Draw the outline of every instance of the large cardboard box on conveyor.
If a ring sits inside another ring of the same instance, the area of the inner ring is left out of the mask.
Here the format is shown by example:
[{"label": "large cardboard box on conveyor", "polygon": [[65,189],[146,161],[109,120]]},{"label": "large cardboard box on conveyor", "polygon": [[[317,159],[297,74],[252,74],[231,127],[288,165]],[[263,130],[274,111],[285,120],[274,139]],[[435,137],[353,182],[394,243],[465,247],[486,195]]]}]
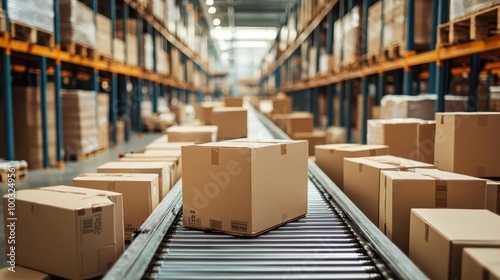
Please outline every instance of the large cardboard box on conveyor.
[{"label": "large cardboard box on conveyor", "polygon": [[498,145],[500,142],[500,113],[489,112],[469,113],[464,112],[462,113],[436,113],[435,165],[439,169],[479,177],[500,177],[500,165],[498,161],[500,157],[500,149]]},{"label": "large cardboard box on conveyor", "polygon": [[34,280],[51,280],[52,278],[48,274],[38,271],[30,269],[17,265],[14,267],[14,271],[10,271],[11,267],[5,267],[1,269],[0,270],[0,279],[5,280],[27,280],[25,279]]},{"label": "large cardboard box on conveyor", "polygon": [[[50,187],[24,190],[16,192],[16,217],[22,217],[14,222],[8,220],[8,196],[4,195],[4,225],[15,224],[16,250],[16,264],[68,279],[86,279],[104,275],[124,251],[123,210],[123,204],[122,195],[118,193],[67,186]],[[9,227],[5,226],[6,238],[10,235]]]},{"label": "large cardboard box on conveyor", "polygon": [[462,268],[461,273],[462,279],[489,279],[496,280],[500,279],[500,249],[488,248],[465,248],[462,255]]},{"label": "large cardboard box on conveyor", "polygon": [[324,145],[326,142],[326,133],[323,131],[314,131],[312,132],[299,132],[292,134],[292,139],[297,140],[304,140],[308,141],[308,150],[309,156],[314,156],[315,154],[315,146],[320,145]]},{"label": "large cardboard box on conveyor", "polygon": [[493,248],[500,248],[500,216],[493,213],[487,210],[467,209],[416,209],[412,209],[410,221],[410,237],[409,258],[431,279],[467,279],[460,276],[463,253],[463,249],[468,248],[488,247]]},{"label": "large cardboard box on conveyor", "polygon": [[182,147],[183,167],[183,220],[185,226],[205,230],[219,231],[234,235],[255,236],[285,223],[303,217],[307,212],[307,180],[308,166],[307,141],[273,140],[259,140],[239,139],[235,140]]},{"label": "large cardboard box on conveyor", "polygon": [[319,145],[315,147],[316,164],[320,167],[341,190],[343,190],[343,174],[344,158],[366,157],[371,156],[387,155],[389,152],[388,146],[384,145],[370,145],[348,144],[330,144],[328,145]]},{"label": "large cardboard box on conveyor", "polygon": [[85,173],[73,179],[73,185],[78,187],[117,192],[123,194],[124,224],[125,239],[132,240],[132,235],[144,222],[159,204],[159,178],[157,174],[137,174],[95,173]]},{"label": "large cardboard box on conveyor", "polygon": [[435,169],[421,169],[417,168],[410,171],[382,171],[380,182],[380,192],[379,229],[389,237],[404,253],[408,253],[409,236],[410,214],[412,208],[448,208],[471,209],[485,209],[486,185],[486,181],[478,178],[442,171]]},{"label": "large cardboard box on conveyor", "polygon": [[124,154],[126,155],[118,160],[124,162],[167,162],[171,163],[170,170],[170,188],[172,188],[181,177],[181,150],[177,151],[159,151],[155,153],[148,154],[144,153],[134,153]]},{"label": "large cardboard box on conveyor", "polygon": [[213,142],[217,141],[218,126],[210,126],[204,125],[206,126],[173,126],[167,129],[166,133],[170,142],[189,142],[202,143]]},{"label": "large cardboard box on conveyor", "polygon": [[225,97],[224,98],[224,103],[226,107],[243,107],[243,97],[231,97],[227,96]]},{"label": "large cardboard box on conveyor", "polygon": [[240,138],[247,138],[247,109],[240,107],[221,107],[219,108],[213,108],[211,119],[211,125],[218,126],[217,136],[218,140],[224,140]]},{"label": "large cardboard box on conveyor", "polygon": [[159,201],[163,200],[170,190],[170,171],[173,164],[169,162],[109,162],[105,164],[98,167],[97,170],[98,173],[124,173],[143,174],[141,173],[150,174],[157,174],[159,177]]},{"label": "large cardboard box on conveyor", "polygon": [[382,170],[406,170],[414,168],[434,168],[433,165],[425,163],[397,157],[388,155],[378,156],[358,158],[344,158],[344,192],[361,211],[377,226],[379,222],[379,205],[380,179]]}]

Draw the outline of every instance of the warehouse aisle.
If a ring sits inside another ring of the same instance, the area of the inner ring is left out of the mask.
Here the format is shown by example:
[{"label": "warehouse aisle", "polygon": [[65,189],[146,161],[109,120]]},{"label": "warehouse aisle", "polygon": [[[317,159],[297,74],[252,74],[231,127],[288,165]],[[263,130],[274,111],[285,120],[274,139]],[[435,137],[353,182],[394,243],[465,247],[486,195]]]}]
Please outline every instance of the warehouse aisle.
[{"label": "warehouse aisle", "polygon": [[[140,139],[133,135],[131,137],[131,142],[120,144],[115,147],[96,157],[85,161],[71,162],[65,162],[65,168],[61,170],[57,169],[49,169],[29,170],[27,180],[16,182],[16,190],[59,185],[72,185],[72,179],[82,173],[91,172],[95,172],[97,167],[107,162],[118,159],[119,153],[139,149],[143,147],[162,135],[161,133],[154,133],[150,134],[146,134]],[[0,268],[6,267],[5,242],[4,235],[4,231],[0,231]],[[2,196],[6,194],[7,190],[6,184],[0,183],[0,191]],[[3,199],[0,203],[2,214],[3,216]],[[3,228],[3,219],[0,224]]]}]

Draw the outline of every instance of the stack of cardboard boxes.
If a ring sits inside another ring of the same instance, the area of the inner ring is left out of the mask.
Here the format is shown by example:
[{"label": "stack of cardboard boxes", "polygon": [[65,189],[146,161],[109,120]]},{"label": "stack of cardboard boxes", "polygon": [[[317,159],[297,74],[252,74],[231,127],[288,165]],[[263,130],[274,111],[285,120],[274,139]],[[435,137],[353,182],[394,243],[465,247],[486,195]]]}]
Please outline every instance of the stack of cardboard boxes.
[{"label": "stack of cardboard boxes", "polygon": [[105,149],[109,148],[109,135],[110,137],[109,128],[109,95],[106,93],[98,93],[97,120],[97,124],[99,143],[99,149]]},{"label": "stack of cardboard boxes", "polygon": [[[402,120],[369,120],[368,142],[387,146],[355,145],[349,144],[316,146],[316,162],[373,223],[423,270],[431,279],[459,279],[461,275],[477,275],[478,267],[489,267],[482,263],[499,252],[481,251],[462,254],[463,248],[472,247],[499,247],[500,211],[500,183],[484,179],[500,177],[500,166],[497,162],[500,157],[498,146],[500,142],[500,113],[436,113],[435,122],[408,119]],[[376,154],[391,154],[382,156]]]},{"label": "stack of cardboard boxes", "polygon": [[96,18],[97,30],[97,49],[100,55],[105,57],[112,58],[111,45],[112,43],[111,38],[112,40],[111,33],[112,35],[111,28],[111,20],[105,16],[101,14],[97,14]]},{"label": "stack of cardboard boxes", "polygon": [[62,93],[63,130],[63,134],[65,157],[70,158],[78,158],[98,150],[100,146],[99,142],[96,115],[96,92],[77,90],[64,90]]}]

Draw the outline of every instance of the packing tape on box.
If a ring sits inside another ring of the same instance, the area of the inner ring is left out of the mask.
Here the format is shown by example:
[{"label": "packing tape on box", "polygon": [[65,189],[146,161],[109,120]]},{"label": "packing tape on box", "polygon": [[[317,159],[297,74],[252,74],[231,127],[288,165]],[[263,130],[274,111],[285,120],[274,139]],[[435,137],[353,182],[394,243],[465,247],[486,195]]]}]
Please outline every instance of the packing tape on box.
[{"label": "packing tape on box", "polygon": [[215,148],[212,148],[211,151],[211,164],[214,165],[219,165],[219,149]]},{"label": "packing tape on box", "polygon": [[435,208],[447,208],[447,181],[435,176],[427,174],[420,174],[427,177],[429,177],[435,180]]},{"label": "packing tape on box", "polygon": [[424,239],[427,243],[428,242],[429,234],[429,224],[425,223],[425,232]]},{"label": "packing tape on box", "polygon": [[287,146],[288,145],[284,144],[279,145],[281,146],[281,155],[283,155],[287,154]]}]

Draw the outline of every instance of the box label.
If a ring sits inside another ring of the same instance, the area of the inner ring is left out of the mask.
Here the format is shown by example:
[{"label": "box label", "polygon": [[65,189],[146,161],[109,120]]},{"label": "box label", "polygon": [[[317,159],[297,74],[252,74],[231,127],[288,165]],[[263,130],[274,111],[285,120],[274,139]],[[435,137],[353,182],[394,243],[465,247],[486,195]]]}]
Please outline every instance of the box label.
[{"label": "box label", "polygon": [[246,232],[247,232],[247,222],[239,221],[237,221],[231,220],[231,230],[235,231]]}]

